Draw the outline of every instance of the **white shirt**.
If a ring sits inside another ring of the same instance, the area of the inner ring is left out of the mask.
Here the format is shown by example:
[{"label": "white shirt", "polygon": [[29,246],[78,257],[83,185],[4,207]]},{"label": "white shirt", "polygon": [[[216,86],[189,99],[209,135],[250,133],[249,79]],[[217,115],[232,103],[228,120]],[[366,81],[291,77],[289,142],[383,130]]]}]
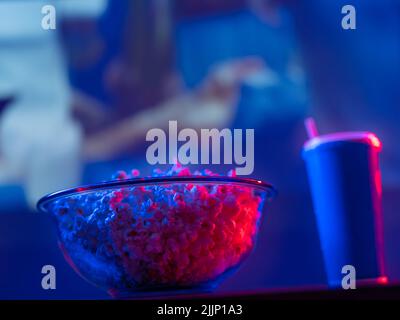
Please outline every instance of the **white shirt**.
[{"label": "white shirt", "polygon": [[81,136],[80,127],[70,118],[70,90],[63,55],[58,42],[56,30],[43,30],[42,25],[42,7],[50,4],[55,6],[57,21],[63,17],[94,17],[102,13],[106,7],[108,0],[0,0],[0,96],[15,95],[15,102],[8,106],[0,117],[0,183],[7,181],[20,182],[24,187],[29,201],[33,206],[37,199],[45,193],[52,192],[58,189],[73,186],[79,182],[79,173]]}]

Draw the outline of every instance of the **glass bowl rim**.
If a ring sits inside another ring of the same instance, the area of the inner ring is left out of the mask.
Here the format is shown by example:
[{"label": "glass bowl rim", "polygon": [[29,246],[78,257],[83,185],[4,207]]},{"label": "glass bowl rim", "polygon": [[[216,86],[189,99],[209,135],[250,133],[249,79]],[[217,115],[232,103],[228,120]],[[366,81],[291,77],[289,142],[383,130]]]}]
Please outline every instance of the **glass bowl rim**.
[{"label": "glass bowl rim", "polygon": [[215,182],[221,184],[226,184],[231,183],[256,188],[265,191],[268,200],[273,198],[276,196],[277,192],[273,185],[264,181],[250,178],[219,176],[164,176],[160,177],[151,177],[135,178],[119,180],[115,180],[66,189],[52,193],[46,195],[39,200],[37,204],[37,211],[47,213],[46,204],[56,199],[81,193],[88,193],[96,190],[109,189],[123,187],[141,186],[154,184],[159,185],[174,183],[202,183]]}]

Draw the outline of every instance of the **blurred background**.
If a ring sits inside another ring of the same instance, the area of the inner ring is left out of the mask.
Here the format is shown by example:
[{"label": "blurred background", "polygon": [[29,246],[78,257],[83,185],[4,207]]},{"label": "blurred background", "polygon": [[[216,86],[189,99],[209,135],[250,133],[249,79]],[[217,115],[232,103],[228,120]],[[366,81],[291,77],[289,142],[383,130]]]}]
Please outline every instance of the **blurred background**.
[{"label": "blurred background", "polygon": [[[255,252],[234,277],[227,280],[219,290],[231,292],[324,284],[326,280],[305,169],[301,154],[302,145],[307,138],[303,125],[304,117],[314,116],[322,133],[365,130],[375,132],[383,144],[381,167],[382,171],[387,270],[390,280],[400,279],[399,229],[400,225],[400,149],[397,144],[400,136],[400,3],[395,0],[354,0],[350,1],[288,0],[121,0],[117,1],[97,0],[0,0],[0,299],[62,299],[105,298],[109,296],[81,280],[64,260],[57,246],[55,226],[48,216],[35,212],[35,203],[44,194],[68,187],[108,180],[116,170],[138,168],[143,175],[149,175],[154,168],[146,163],[145,133],[152,128],[167,128],[169,120],[178,120],[179,128],[255,128],[255,168],[252,177],[269,181],[279,189],[279,197],[268,206]],[[57,269],[57,289],[46,291],[41,288],[41,268],[49,263]],[[44,30],[41,26],[43,5],[52,4],[56,9],[56,30]],[[342,6],[350,4],[356,8],[356,30],[342,30]],[[214,172],[225,173],[230,168],[209,166]]]}]

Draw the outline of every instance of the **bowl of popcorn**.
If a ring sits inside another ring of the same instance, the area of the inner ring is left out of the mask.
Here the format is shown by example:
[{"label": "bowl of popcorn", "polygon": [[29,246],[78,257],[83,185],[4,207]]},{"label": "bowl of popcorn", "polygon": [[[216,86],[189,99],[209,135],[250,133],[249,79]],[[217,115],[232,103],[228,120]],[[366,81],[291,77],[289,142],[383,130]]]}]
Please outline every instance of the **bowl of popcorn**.
[{"label": "bowl of popcorn", "polygon": [[111,181],[57,192],[43,197],[38,203],[39,211],[49,213],[55,218],[58,231],[59,245],[67,261],[78,274],[94,285],[105,290],[114,297],[132,297],[142,295],[200,292],[213,290],[230,274],[235,271],[254,248],[264,203],[275,195],[275,189],[269,184],[258,180],[236,177],[232,171],[228,176],[220,176],[207,170],[191,173],[188,168],[176,165],[172,169],[166,172],[156,169],[152,177],[140,178],[137,170],[133,170],[131,174],[121,171]]}]

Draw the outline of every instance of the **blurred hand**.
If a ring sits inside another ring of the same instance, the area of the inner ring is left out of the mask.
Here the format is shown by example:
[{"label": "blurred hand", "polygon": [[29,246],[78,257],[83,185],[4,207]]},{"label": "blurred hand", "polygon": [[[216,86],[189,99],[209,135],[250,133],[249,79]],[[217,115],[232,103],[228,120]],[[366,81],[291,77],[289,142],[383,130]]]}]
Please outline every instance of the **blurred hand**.
[{"label": "blurred hand", "polygon": [[245,58],[232,60],[218,64],[211,68],[210,72],[201,86],[198,91],[200,97],[207,100],[211,100],[223,103],[224,104],[232,104],[238,96],[241,83],[249,76],[260,71],[265,68],[265,63],[261,58],[255,57],[247,57]]}]

